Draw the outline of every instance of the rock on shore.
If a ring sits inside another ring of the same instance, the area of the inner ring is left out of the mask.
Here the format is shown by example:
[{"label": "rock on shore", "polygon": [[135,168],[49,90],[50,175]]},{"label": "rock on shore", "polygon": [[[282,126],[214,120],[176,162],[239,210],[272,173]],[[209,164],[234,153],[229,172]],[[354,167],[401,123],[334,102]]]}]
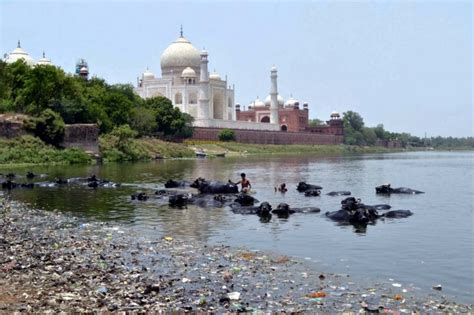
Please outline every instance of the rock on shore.
[{"label": "rock on shore", "polygon": [[151,238],[145,238],[134,235],[133,230],[126,227],[100,223],[87,223],[58,212],[49,212],[33,209],[23,204],[3,201],[0,210],[0,313],[31,312],[140,311],[214,312],[219,313],[254,312],[293,312],[298,313],[317,312],[332,313],[336,312],[427,313],[455,313],[472,312],[472,305],[463,305],[450,301],[437,292],[428,297],[416,296],[400,287],[383,284],[366,284],[354,283],[348,275],[328,274],[315,271],[289,257],[224,246],[210,246],[199,242],[176,240],[172,236]]}]

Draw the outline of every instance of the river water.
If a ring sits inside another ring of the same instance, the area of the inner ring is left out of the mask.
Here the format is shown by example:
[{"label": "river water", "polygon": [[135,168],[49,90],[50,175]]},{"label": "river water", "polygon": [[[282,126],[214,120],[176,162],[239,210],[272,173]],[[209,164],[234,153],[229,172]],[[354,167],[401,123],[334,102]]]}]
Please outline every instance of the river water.
[{"label": "river water", "polygon": [[[13,198],[31,203],[47,210],[59,209],[87,220],[111,221],[127,225],[143,234],[166,235],[184,239],[188,238],[216,244],[242,245],[252,249],[267,250],[297,257],[309,264],[326,271],[350,274],[355,277],[400,283],[405,288],[429,293],[433,285],[441,284],[444,292],[462,302],[472,303],[474,280],[473,152],[419,152],[338,157],[278,156],[175,160],[140,163],[83,166],[34,167],[27,170],[48,175],[43,180],[94,174],[124,184],[119,188],[92,189],[87,187],[69,186],[54,188],[17,189],[12,192]],[[168,178],[191,180],[200,177],[225,181],[229,179],[238,180],[240,172],[245,172],[252,183],[255,198],[276,205],[282,201],[294,206],[316,206],[322,209],[321,214],[296,214],[287,219],[272,218],[268,223],[260,222],[258,217],[234,214],[227,208],[203,209],[191,206],[186,209],[172,209],[153,201],[139,202],[130,200],[130,194],[136,191],[153,191],[161,188]],[[415,215],[405,219],[379,221],[362,232],[351,226],[339,226],[324,217],[323,212],[339,209],[342,198],[324,195],[331,190],[347,190],[367,204],[389,203],[395,209],[410,209]],[[388,182],[392,183],[392,187],[403,186],[425,191],[425,194],[380,196],[375,194],[374,186]],[[323,193],[321,197],[306,197],[295,190],[299,180],[323,186]],[[274,192],[274,186],[284,182],[290,190],[285,194]],[[27,169],[11,169],[18,174],[25,174]]]}]

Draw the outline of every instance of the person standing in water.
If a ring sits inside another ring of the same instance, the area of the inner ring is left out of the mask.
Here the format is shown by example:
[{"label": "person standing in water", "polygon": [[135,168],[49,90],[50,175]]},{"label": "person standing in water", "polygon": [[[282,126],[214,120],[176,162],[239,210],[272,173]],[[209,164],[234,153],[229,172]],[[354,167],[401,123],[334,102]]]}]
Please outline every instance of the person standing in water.
[{"label": "person standing in water", "polygon": [[241,192],[242,192],[246,193],[250,191],[251,187],[250,181],[246,178],[246,174],[245,173],[241,173],[241,180],[237,182],[237,186],[239,183],[241,186]]}]

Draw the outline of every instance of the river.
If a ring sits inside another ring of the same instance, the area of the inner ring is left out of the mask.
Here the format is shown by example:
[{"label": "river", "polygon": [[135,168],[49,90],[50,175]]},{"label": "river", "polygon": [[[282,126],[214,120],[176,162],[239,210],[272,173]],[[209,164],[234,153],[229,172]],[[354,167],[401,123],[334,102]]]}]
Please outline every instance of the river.
[{"label": "river", "polygon": [[[12,197],[47,210],[59,209],[86,220],[110,221],[125,224],[143,234],[167,235],[183,239],[189,238],[214,244],[242,245],[252,249],[267,250],[298,257],[310,265],[332,272],[350,274],[355,277],[400,283],[409,290],[429,293],[433,285],[441,284],[445,293],[462,302],[472,303],[474,280],[473,152],[412,152],[401,153],[336,157],[284,156],[253,156],[234,158],[167,160],[145,163],[114,164],[87,166],[40,166],[27,169],[37,173],[47,174],[47,179],[94,175],[122,183],[122,187],[96,189],[74,186],[50,188],[19,189],[12,191]],[[245,172],[252,183],[255,198],[276,205],[282,201],[294,206],[316,206],[322,209],[321,214],[296,214],[287,219],[272,218],[268,223],[260,222],[258,217],[234,214],[228,208],[204,209],[191,206],[186,209],[171,209],[166,205],[158,205],[154,201],[139,202],[130,200],[130,194],[137,191],[153,191],[161,188],[168,178],[190,180],[200,177],[225,181],[229,179],[238,180],[240,172]],[[357,230],[350,226],[339,226],[323,217],[325,211],[338,210],[343,197],[331,197],[324,194],[333,190],[347,190],[367,204],[389,203],[393,209],[410,209],[415,215],[405,219],[379,221],[374,225],[369,225],[365,231]],[[403,186],[427,192],[419,195],[376,195],[373,187],[389,181],[393,187]],[[306,197],[295,190],[299,180],[323,186],[323,193],[321,197]],[[276,193],[273,188],[284,181],[290,190],[285,194]],[[21,175],[26,173],[26,169],[10,169]]]}]

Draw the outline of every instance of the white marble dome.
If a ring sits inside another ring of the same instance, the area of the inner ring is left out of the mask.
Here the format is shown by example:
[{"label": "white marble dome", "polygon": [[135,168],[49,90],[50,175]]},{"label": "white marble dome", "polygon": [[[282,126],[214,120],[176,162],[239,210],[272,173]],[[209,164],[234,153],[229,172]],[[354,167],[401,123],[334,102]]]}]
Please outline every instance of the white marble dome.
[{"label": "white marble dome", "polygon": [[188,68],[185,68],[182,72],[181,76],[187,78],[195,78],[196,76],[196,72],[190,67],[186,67]]},{"label": "white marble dome", "polygon": [[333,113],[332,111],[330,116],[333,117],[340,117],[340,115],[337,111],[333,111]]},{"label": "white marble dome", "polygon": [[143,80],[154,79],[155,77],[153,73],[147,68],[143,73],[142,76]]},{"label": "white marble dome", "polygon": [[5,62],[8,63],[13,63],[19,60],[24,60],[27,65],[31,66],[35,65],[35,61],[34,60],[27,52],[22,49],[19,40],[18,42],[18,46],[5,58]]},{"label": "white marble dome", "polygon": [[178,39],[165,49],[161,56],[160,63],[162,69],[168,69],[188,67],[200,67],[200,53],[187,39],[183,37],[179,37]]},{"label": "white marble dome", "polygon": [[285,107],[291,107],[295,106],[296,103],[300,104],[299,103],[299,101],[298,100],[293,98],[294,97],[290,97],[285,103],[285,105],[284,103]]},{"label": "white marble dome", "polygon": [[[277,97],[277,102],[279,106],[283,106],[284,104],[284,100],[282,96],[278,94]],[[264,102],[266,106],[271,106],[271,95],[269,95],[265,98]]]},{"label": "white marble dome", "polygon": [[257,99],[256,99],[250,104],[249,105],[249,106],[256,107],[264,107],[265,105],[266,104],[257,97]]},{"label": "white marble dome", "polygon": [[45,57],[45,52],[43,52],[43,55],[41,59],[40,58],[36,64],[37,65],[52,65],[52,64],[51,60]]},{"label": "white marble dome", "polygon": [[216,72],[215,71],[209,75],[209,79],[216,80],[221,80],[221,79],[220,75]]}]

